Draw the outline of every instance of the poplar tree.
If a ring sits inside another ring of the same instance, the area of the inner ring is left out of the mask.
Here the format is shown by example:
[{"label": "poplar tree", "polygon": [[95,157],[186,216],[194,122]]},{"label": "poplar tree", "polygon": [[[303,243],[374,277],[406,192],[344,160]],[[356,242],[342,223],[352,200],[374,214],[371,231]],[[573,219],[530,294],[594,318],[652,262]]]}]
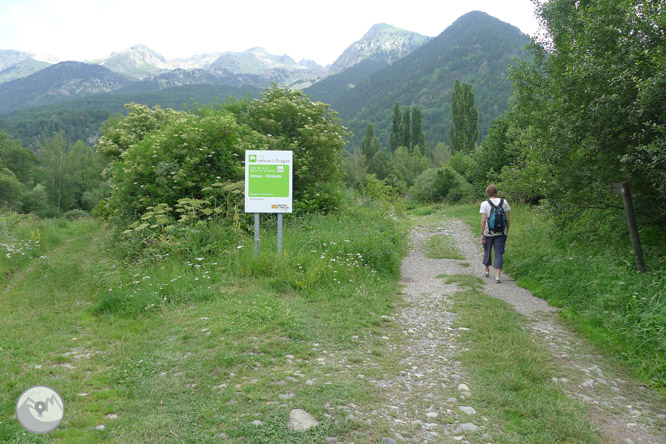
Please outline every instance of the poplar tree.
[{"label": "poplar tree", "polygon": [[425,137],[422,124],[422,114],[420,108],[416,104],[412,109],[412,131],[411,135],[412,139],[411,141],[414,148],[418,146],[421,150],[421,152],[425,152]]},{"label": "poplar tree", "polygon": [[474,148],[479,138],[478,121],[479,114],[475,104],[475,99],[471,84],[466,83],[462,83],[457,78],[452,94],[452,112],[453,124],[450,129],[451,150],[453,153],[460,152],[471,152]]},{"label": "poplar tree", "polygon": [[401,131],[401,120],[400,107],[398,102],[396,102],[394,108],[393,118],[391,126],[390,137],[390,142],[389,146],[390,148],[391,154],[395,153],[396,149],[400,145],[401,139],[400,135]]},{"label": "poplar tree", "polygon": [[412,150],[411,131],[411,110],[409,106],[404,108],[402,113],[400,131],[400,146],[404,146],[409,149],[410,154]]},{"label": "poplar tree", "polygon": [[367,162],[371,161],[375,153],[379,150],[379,146],[377,138],[374,135],[374,128],[372,124],[368,123],[366,127],[366,133],[365,137],[362,142],[362,152],[365,156]]}]

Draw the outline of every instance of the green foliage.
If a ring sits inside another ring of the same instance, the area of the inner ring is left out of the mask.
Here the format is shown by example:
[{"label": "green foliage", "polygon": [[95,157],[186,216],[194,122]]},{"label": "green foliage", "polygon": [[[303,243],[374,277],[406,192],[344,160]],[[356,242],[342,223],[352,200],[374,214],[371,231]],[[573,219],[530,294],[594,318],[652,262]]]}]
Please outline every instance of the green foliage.
[{"label": "green foliage", "polygon": [[448,161],[451,156],[451,152],[449,147],[443,142],[440,142],[430,149],[426,149],[426,155],[428,158],[432,167],[437,168],[444,166]]},{"label": "green foliage", "polygon": [[158,91],[147,92],[140,88],[130,95],[129,91],[98,94],[49,105],[37,106],[3,115],[0,119],[0,128],[18,140],[26,147],[36,150],[44,139],[62,132],[67,143],[72,144],[80,140],[92,146],[102,134],[104,123],[113,116],[126,113],[125,104],[136,103],[151,107],[158,106],[180,110],[185,109],[193,103],[209,104],[229,96],[239,98],[252,94],[258,94],[260,89],[250,86],[206,85],[202,84],[165,88]]},{"label": "green foliage", "polygon": [[453,124],[450,128],[450,133],[451,149],[453,153],[469,153],[473,151],[478,140],[479,134],[478,125],[479,117],[479,113],[475,105],[475,96],[472,90],[472,85],[467,83],[461,83],[457,78],[451,95],[452,104],[452,110]]},{"label": "green foliage", "polygon": [[366,127],[366,135],[362,142],[362,153],[366,159],[372,159],[375,153],[379,151],[379,144],[378,140],[374,135],[374,128],[372,124],[368,123]]},{"label": "green foliage", "polygon": [[[605,0],[573,3],[566,0],[539,3],[538,11],[547,32],[546,37],[532,46],[532,60],[517,67],[512,74],[516,91],[514,97],[515,126],[519,132],[530,136],[529,147],[522,145],[522,135],[514,136],[531,167],[522,171],[519,165],[511,171],[514,176],[523,176],[522,183],[532,180],[543,183],[539,190],[557,212],[576,212],[591,208],[611,208],[619,205],[618,199],[610,191],[610,183],[628,180],[635,193],[635,208],[647,223],[655,223],[655,214],[666,215],[664,138],[666,123],[663,107],[666,82],[666,38],[663,8],[659,3],[630,0]],[[548,168],[536,168],[536,164],[547,164]]]},{"label": "green foliage", "polygon": [[22,197],[22,210],[27,213],[31,213],[42,216],[48,213],[48,194],[45,187],[41,184],[37,184],[31,190],[24,193]]},{"label": "green foliage", "polygon": [[361,190],[363,195],[371,201],[377,203],[387,211],[393,211],[402,212],[402,183],[394,176],[390,176],[383,180],[377,179],[374,174],[369,174],[366,178]]},{"label": "green foliage", "polygon": [[34,153],[22,146],[20,142],[10,139],[6,133],[0,131],[0,166],[9,169],[15,176],[17,180],[26,185],[31,185],[33,180],[33,172],[36,159]]},{"label": "green foliage", "polygon": [[366,165],[367,164],[366,157],[357,147],[353,152],[345,152],[344,158],[340,168],[344,174],[343,181],[346,186],[356,189],[358,189],[361,183],[365,178],[368,172]]},{"label": "green foliage", "polygon": [[400,106],[398,102],[395,102],[390,130],[389,145],[391,154],[396,152],[403,138],[401,133],[402,129]]},{"label": "green foliage", "polygon": [[378,179],[383,180],[389,175],[391,167],[391,159],[389,155],[386,151],[381,150],[376,153],[368,163],[368,171],[372,174],[374,174]]},{"label": "green foliage", "polygon": [[411,141],[414,148],[419,147],[423,152],[426,148],[425,133],[424,134],[422,119],[422,114],[419,106],[415,104],[412,108],[412,114]]},{"label": "green foliage", "polygon": [[[666,298],[664,291],[666,262],[664,238],[660,229],[643,230],[641,234],[648,272],[644,274],[635,272],[632,250],[621,209],[612,212],[592,210],[575,221],[571,231],[562,231],[560,223],[543,210],[512,204],[512,220],[521,221],[511,226],[512,245],[505,257],[508,271],[536,295],[563,309],[564,316],[601,347],[629,364],[646,380],[656,387],[666,388]],[[600,232],[596,220],[606,220]],[[621,231],[614,230],[616,226],[623,227]]]},{"label": "green foliage", "polygon": [[402,111],[401,115],[400,134],[400,146],[407,147],[411,153],[412,147],[411,122],[411,110],[409,106],[406,106]]},{"label": "green foliage", "polygon": [[23,184],[18,179],[12,171],[5,167],[0,167],[0,207],[11,209],[15,209],[20,206],[20,199],[23,188]]},{"label": "green foliage", "polygon": [[[42,216],[59,216],[69,210],[79,208],[89,210],[106,194],[107,186],[101,175],[107,163],[105,159],[91,148],[79,141],[72,146],[68,145],[62,133],[45,139],[41,147],[38,158],[40,168],[35,173],[37,181],[41,184],[40,188],[35,187],[24,195],[24,211],[33,211]],[[42,193],[47,195],[47,204],[43,204]]]},{"label": "green foliage", "polygon": [[63,217],[68,220],[71,221],[82,219],[87,219],[91,217],[89,213],[83,210],[79,209],[72,209],[74,210],[70,210],[63,214]]},{"label": "green foliage", "polygon": [[105,212],[116,220],[128,222],[136,220],[150,207],[164,204],[173,209],[182,198],[203,199],[208,196],[204,190],[219,182],[236,182],[243,179],[244,148],[255,147],[260,143],[260,137],[246,127],[238,124],[232,114],[202,108],[197,114],[157,109],[151,111],[142,106],[137,106],[119,126],[109,129],[109,135],[101,139],[98,149],[108,155],[118,157],[109,170],[112,194],[105,203]]},{"label": "green foliage", "polygon": [[421,202],[434,202],[441,200],[442,196],[440,196],[436,187],[438,169],[434,168],[429,168],[424,171],[416,178],[414,186],[410,190],[410,196]]},{"label": "green foliage", "polygon": [[440,199],[444,199],[448,202],[453,203],[471,199],[474,195],[473,188],[459,172],[447,165],[447,166],[438,170],[435,182],[435,196]]},{"label": "green foliage", "polygon": [[343,148],[347,142],[348,132],[329,105],[319,102],[314,102],[304,93],[273,85],[265,91],[261,100],[256,100],[249,104],[245,113],[239,116],[240,121],[266,137],[267,148],[294,151],[294,189],[295,209],[306,212],[333,211],[338,207],[341,197],[341,187],[342,174],[339,167],[342,160]]},{"label": "green foliage", "polygon": [[128,116],[108,126],[98,145],[98,151],[113,159],[110,171],[111,195],[99,212],[125,225],[138,221],[153,208],[163,204],[174,210],[185,198],[199,202],[206,211],[221,212],[228,215],[231,203],[215,201],[209,192],[220,184],[235,183],[243,180],[244,173],[243,164],[245,149],[264,149],[291,150],[294,154],[294,206],[300,212],[329,212],[337,210],[341,197],[342,174],[340,168],[346,132],[327,105],[312,102],[302,93],[274,86],[266,90],[261,100],[231,102],[215,108],[200,107],[191,112],[176,111],[157,107],[152,110],[142,105],[130,104]]}]

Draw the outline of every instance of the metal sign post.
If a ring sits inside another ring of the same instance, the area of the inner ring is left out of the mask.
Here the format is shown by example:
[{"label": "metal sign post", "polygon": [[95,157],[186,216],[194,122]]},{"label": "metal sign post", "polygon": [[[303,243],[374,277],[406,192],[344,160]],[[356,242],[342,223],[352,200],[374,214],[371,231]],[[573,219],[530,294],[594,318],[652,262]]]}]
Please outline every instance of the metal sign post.
[{"label": "metal sign post", "polygon": [[292,213],[293,181],[293,151],[246,150],[245,159],[245,213],[255,213],[255,230],[254,239],[255,257],[258,256],[260,237],[260,224],[259,219],[261,213],[278,213],[277,242],[277,248],[278,254],[282,255],[283,213]]},{"label": "metal sign post", "polygon": [[613,183],[612,186],[613,192],[622,196],[631,240],[636,262],[636,267],[639,272],[645,273],[646,269],[635,216],[633,205],[628,182],[622,182],[618,183]]},{"label": "metal sign post", "polygon": [[258,257],[259,248],[260,240],[260,213],[255,213],[254,216],[254,254],[255,258]]}]

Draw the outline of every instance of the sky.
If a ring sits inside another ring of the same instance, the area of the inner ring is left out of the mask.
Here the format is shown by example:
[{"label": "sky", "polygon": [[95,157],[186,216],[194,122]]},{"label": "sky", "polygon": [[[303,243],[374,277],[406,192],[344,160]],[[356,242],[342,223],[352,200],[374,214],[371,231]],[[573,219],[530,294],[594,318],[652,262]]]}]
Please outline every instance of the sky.
[{"label": "sky", "polygon": [[526,34],[533,35],[538,27],[531,0],[327,0],[163,0],[0,0],[0,48],[50,55],[61,61],[68,60],[84,61],[105,58],[115,51],[121,51],[137,44],[144,44],[167,59],[182,58],[208,52],[241,52],[258,45],[274,55],[287,54],[297,61],[304,59],[313,60],[324,66],[332,63],[350,45],[361,38],[374,24],[384,23],[432,37],[437,36],[460,16],[477,9],[515,26]]}]

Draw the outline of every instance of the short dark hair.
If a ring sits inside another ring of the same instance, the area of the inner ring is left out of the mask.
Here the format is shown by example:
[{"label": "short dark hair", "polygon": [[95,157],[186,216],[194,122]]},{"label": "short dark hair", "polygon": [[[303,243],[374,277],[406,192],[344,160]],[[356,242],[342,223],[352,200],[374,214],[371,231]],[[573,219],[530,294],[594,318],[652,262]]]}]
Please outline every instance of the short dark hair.
[{"label": "short dark hair", "polygon": [[497,197],[498,191],[496,186],[492,184],[486,188],[486,195],[489,197]]}]

